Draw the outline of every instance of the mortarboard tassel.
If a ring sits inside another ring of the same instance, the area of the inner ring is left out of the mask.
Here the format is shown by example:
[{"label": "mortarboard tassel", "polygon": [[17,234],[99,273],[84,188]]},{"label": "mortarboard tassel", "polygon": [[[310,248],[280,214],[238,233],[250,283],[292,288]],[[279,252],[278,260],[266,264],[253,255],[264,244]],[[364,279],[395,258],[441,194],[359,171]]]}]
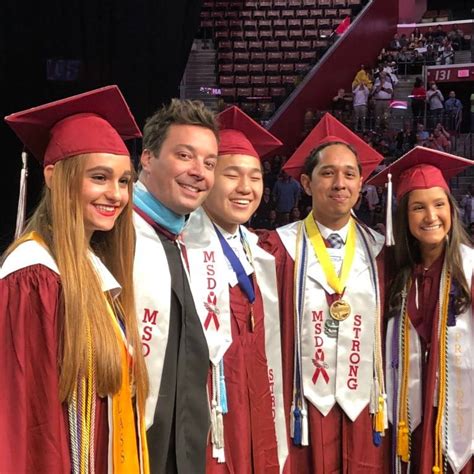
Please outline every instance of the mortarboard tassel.
[{"label": "mortarboard tassel", "polygon": [[309,433],[307,410],[303,408],[301,410],[301,445],[304,446],[308,446],[309,444]]},{"label": "mortarboard tassel", "polygon": [[293,443],[298,446],[301,445],[302,437],[301,411],[300,410],[298,406],[296,406],[293,412],[294,418],[293,440]]},{"label": "mortarboard tassel", "polygon": [[15,234],[15,240],[19,237],[23,231],[25,218],[26,206],[27,176],[28,178],[28,155],[24,150],[21,155],[22,161],[22,166],[20,178],[19,198],[18,201],[17,216]]},{"label": "mortarboard tassel", "polygon": [[390,173],[388,174],[387,191],[386,217],[386,246],[391,246],[395,245],[394,237],[393,233],[392,204],[393,189],[392,188],[392,180],[391,182],[392,174]]},{"label": "mortarboard tassel", "polygon": [[226,414],[228,411],[226,388],[224,370],[224,366],[223,359],[222,359],[219,365],[219,371],[220,397],[219,404],[221,408],[223,414]]}]

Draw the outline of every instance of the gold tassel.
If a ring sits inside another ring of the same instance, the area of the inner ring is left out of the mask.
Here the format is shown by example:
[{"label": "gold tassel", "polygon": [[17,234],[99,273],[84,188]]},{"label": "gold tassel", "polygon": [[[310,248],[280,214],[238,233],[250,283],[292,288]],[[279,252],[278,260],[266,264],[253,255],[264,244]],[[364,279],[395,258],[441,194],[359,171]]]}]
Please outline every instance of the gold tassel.
[{"label": "gold tassel", "polygon": [[381,433],[383,436],[385,429],[385,424],[384,419],[385,421],[384,410],[384,399],[382,395],[380,395],[378,401],[378,407],[377,412],[375,416],[375,431]]},{"label": "gold tassel", "polygon": [[400,456],[403,462],[409,462],[410,458],[409,453],[409,429],[404,421],[400,421],[398,425],[397,448],[397,455]]}]

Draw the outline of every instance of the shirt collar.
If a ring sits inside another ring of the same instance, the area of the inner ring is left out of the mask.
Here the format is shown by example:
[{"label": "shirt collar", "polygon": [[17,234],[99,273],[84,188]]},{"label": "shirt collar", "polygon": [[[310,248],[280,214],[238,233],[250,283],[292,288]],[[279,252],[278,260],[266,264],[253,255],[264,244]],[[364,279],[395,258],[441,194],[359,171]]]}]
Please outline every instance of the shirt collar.
[{"label": "shirt collar", "polygon": [[350,220],[349,220],[346,225],[342,227],[343,228],[337,230],[333,230],[316,221],[316,225],[317,224],[321,234],[324,239],[328,238],[330,234],[337,234],[341,237],[345,244],[347,237],[349,226]]}]

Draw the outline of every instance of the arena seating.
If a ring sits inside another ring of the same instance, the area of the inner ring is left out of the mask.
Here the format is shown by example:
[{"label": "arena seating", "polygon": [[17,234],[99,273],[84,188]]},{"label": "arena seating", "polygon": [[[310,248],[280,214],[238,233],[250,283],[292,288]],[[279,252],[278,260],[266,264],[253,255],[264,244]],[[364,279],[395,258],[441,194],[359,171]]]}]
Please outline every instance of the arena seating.
[{"label": "arena seating", "polygon": [[212,37],[217,50],[217,62],[218,82],[221,88],[221,96],[227,103],[238,103],[251,113],[272,111],[294,87],[319,59],[327,48],[333,31],[346,16],[352,16],[360,10],[361,0],[288,0],[228,1],[208,0],[203,3],[201,15],[201,28]]}]

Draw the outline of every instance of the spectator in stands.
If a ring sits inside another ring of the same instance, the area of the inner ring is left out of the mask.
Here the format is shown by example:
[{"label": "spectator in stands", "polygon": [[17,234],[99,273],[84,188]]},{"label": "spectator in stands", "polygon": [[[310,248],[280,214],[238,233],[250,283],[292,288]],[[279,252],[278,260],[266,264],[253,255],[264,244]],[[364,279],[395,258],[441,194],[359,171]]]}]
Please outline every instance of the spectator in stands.
[{"label": "spectator in stands", "polygon": [[268,187],[264,187],[262,199],[251,221],[251,226],[254,228],[268,228],[267,225],[269,220],[270,212],[274,207],[274,203],[271,194],[271,189]]},{"label": "spectator in stands", "polygon": [[418,123],[417,126],[416,141],[416,145],[421,146],[425,146],[429,138],[429,132],[425,130],[424,125],[423,123]]},{"label": "spectator in stands", "polygon": [[[368,87],[363,83],[359,83],[359,85],[353,87],[353,99],[354,121],[354,130],[365,132],[368,104],[368,100],[370,92]],[[360,127],[358,126],[360,121]]]},{"label": "spectator in stands", "polygon": [[277,221],[277,214],[276,210],[272,209],[269,214],[269,218],[265,228],[270,230],[274,230],[278,226]]},{"label": "spectator in stands", "polygon": [[444,40],[442,46],[439,47],[438,52],[439,50],[439,55],[437,60],[437,64],[443,64],[441,65],[448,64],[446,65],[453,64],[454,60],[454,51],[451,44],[448,40]]},{"label": "spectator in stands", "polygon": [[433,128],[435,124],[442,121],[442,119],[444,108],[444,96],[438,88],[435,82],[432,82],[426,96],[426,100],[428,104],[428,108],[430,123]]},{"label": "spectator in stands", "polygon": [[431,133],[428,142],[427,147],[432,149],[444,152],[449,152],[451,147],[451,143],[442,132],[438,129],[434,129],[432,135]]},{"label": "spectator in stands", "polygon": [[472,134],[474,131],[474,93],[471,93],[470,98],[470,130]]},{"label": "spectator in stands", "polygon": [[443,30],[443,26],[442,25],[438,25],[432,35],[435,41],[436,42],[440,43],[442,42],[445,37],[446,39],[447,33]]},{"label": "spectator in stands", "polygon": [[452,29],[447,33],[447,37],[450,41],[452,45],[454,50],[457,51],[461,48],[463,41],[464,36],[463,32],[456,27],[456,25],[452,25]]},{"label": "spectator in stands", "polygon": [[402,49],[408,45],[408,39],[405,33],[400,36],[400,44]]},{"label": "spectator in stands", "polygon": [[416,49],[414,49],[411,58],[411,63],[409,69],[408,69],[410,74],[420,74],[422,70],[422,66],[424,63],[424,58],[422,54]]},{"label": "spectator in stands", "polygon": [[444,141],[447,141],[448,143],[446,150],[448,152],[450,152],[451,148],[451,136],[450,134],[441,123],[437,123],[433,131],[433,132],[438,134],[438,133],[443,136],[445,140],[442,140],[444,144]]},{"label": "spectator in stands", "polygon": [[358,202],[355,207],[356,214],[359,219],[369,226],[373,226],[373,220],[374,212],[375,208],[379,201],[378,195],[375,186],[365,184],[361,191],[361,196]]},{"label": "spectator in stands", "polygon": [[389,47],[391,50],[395,50],[397,51],[401,49],[402,47],[398,33],[395,33],[392,40],[390,42]]},{"label": "spectator in stands", "polygon": [[398,158],[407,152],[412,148],[413,148],[416,142],[416,136],[411,127],[407,122],[403,129],[397,134],[396,139],[396,154]]},{"label": "spectator in stands", "polygon": [[301,215],[300,211],[298,207],[294,207],[296,208],[293,208],[290,214],[290,222],[295,222],[300,220],[301,219]]},{"label": "spectator in stands", "polygon": [[406,46],[403,46],[397,56],[397,59],[398,69],[402,75],[407,75],[408,71],[408,65],[411,61],[411,54],[408,50]]},{"label": "spectator in stands", "polygon": [[449,96],[444,105],[445,111],[445,122],[448,129],[453,130],[458,130],[462,117],[462,110],[463,106],[460,100],[456,96],[455,91],[450,91]]},{"label": "spectator in stands", "polygon": [[392,83],[385,71],[381,71],[374,84],[373,94],[373,98],[375,102],[374,109],[376,120],[375,124],[376,128],[387,127],[387,123],[389,112],[390,101],[393,96],[393,90]]},{"label": "spectator in stands", "polygon": [[425,107],[426,95],[426,90],[422,82],[421,78],[417,77],[414,84],[413,88],[411,92],[411,106],[414,123],[417,123],[423,120]]},{"label": "spectator in stands", "polygon": [[438,56],[436,51],[434,49],[432,44],[427,44],[426,51],[424,54],[424,61],[426,65],[435,65],[437,61]]},{"label": "spectator in stands", "polygon": [[297,206],[300,198],[300,193],[301,189],[299,183],[292,177],[282,170],[277,181],[274,186],[272,192],[279,225],[285,225],[289,223],[289,218],[291,210]]},{"label": "spectator in stands", "polygon": [[262,164],[263,170],[263,183],[265,188],[269,188],[271,191],[277,179],[278,173],[273,172],[272,166],[269,160],[265,160]]},{"label": "spectator in stands", "polygon": [[357,85],[364,84],[369,90],[371,89],[373,84],[371,76],[368,70],[365,65],[362,64],[360,69],[357,73],[352,83],[352,91]]},{"label": "spectator in stands", "polygon": [[337,95],[333,97],[332,102],[332,113],[337,119],[342,121],[342,118],[346,109],[346,106],[347,102],[345,98],[345,90],[344,88],[340,88],[337,93]]},{"label": "spectator in stands", "polygon": [[467,228],[474,222],[474,186],[471,184],[469,184],[467,192],[463,197],[460,204],[460,207],[463,211],[463,221]]},{"label": "spectator in stands", "polygon": [[309,108],[307,108],[304,115],[303,124],[303,134],[302,132],[303,137],[302,138],[306,137],[308,134],[314,127],[316,123],[316,118],[313,110]]}]

